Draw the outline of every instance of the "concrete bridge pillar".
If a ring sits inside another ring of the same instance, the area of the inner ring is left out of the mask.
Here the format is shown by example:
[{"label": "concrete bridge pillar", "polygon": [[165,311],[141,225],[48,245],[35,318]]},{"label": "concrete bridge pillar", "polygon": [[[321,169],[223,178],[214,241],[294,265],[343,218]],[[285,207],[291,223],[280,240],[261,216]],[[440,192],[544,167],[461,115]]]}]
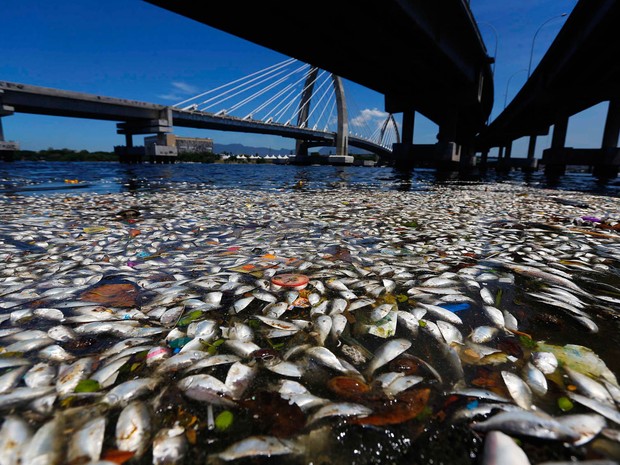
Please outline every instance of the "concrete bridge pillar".
[{"label": "concrete bridge pillar", "polygon": [[523,171],[528,172],[532,172],[537,170],[537,161],[535,158],[535,152],[537,137],[536,135],[531,135],[529,138],[527,157],[527,164],[523,167]]},{"label": "concrete bridge pillar", "polygon": [[504,173],[508,173],[511,168],[511,162],[512,146],[513,142],[511,139],[502,149],[502,156],[501,160],[498,156],[498,163],[496,169],[499,172]]},{"label": "concrete bridge pillar", "polygon": [[565,143],[567,132],[569,116],[568,115],[562,116],[555,122],[552,137],[551,147],[545,151],[543,158],[545,166],[545,175],[549,177],[556,177],[565,174],[566,168],[566,161],[564,158]]},{"label": "concrete bridge pillar", "polygon": [[402,121],[402,135],[401,142],[393,144],[393,155],[394,165],[399,168],[412,168],[415,164],[416,161],[413,152],[414,129],[415,125],[415,110],[411,109],[403,112]]},{"label": "concrete bridge pillar", "polygon": [[620,151],[618,147],[618,139],[620,135],[620,96],[609,101],[609,105],[606,118],[601,148],[601,161],[594,166],[593,175],[599,178],[611,179],[618,177],[618,168],[620,164]]},{"label": "concrete bridge pillar", "polygon": [[2,122],[2,117],[12,115],[13,113],[13,108],[5,105],[0,105],[0,159],[7,161],[12,161],[16,150],[19,150],[19,143],[12,141],[6,141],[5,139],[3,127]]},{"label": "concrete bridge pillar", "polygon": [[453,169],[459,166],[461,152],[460,147],[456,144],[456,140],[458,119],[457,115],[453,114],[440,126],[438,135],[437,136],[438,141],[437,144],[438,168],[443,169]]},{"label": "concrete bridge pillar", "polygon": [[460,154],[459,167],[460,171],[465,174],[472,174],[476,172],[476,152],[474,148],[473,143],[469,142],[471,143],[461,146],[460,150]]},{"label": "concrete bridge pillar", "polygon": [[480,171],[485,172],[486,172],[487,168],[488,158],[489,152],[489,148],[484,148],[481,152],[479,168]]},{"label": "concrete bridge pillar", "polygon": [[[170,163],[176,159],[177,153],[174,136],[172,133],[173,121],[171,108],[168,107],[161,111],[158,119],[148,120],[137,120],[129,121],[117,124],[117,133],[125,136],[126,146],[115,146],[115,151],[119,157],[119,161],[127,163],[140,163],[146,154],[155,162]],[[141,134],[156,134],[156,141],[147,147],[133,145],[133,136]]]}]

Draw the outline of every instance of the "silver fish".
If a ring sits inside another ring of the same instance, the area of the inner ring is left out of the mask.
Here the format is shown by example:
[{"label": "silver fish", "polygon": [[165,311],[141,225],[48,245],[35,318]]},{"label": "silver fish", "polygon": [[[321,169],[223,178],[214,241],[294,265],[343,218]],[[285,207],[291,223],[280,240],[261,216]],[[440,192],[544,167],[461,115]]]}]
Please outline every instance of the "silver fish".
[{"label": "silver fish", "polygon": [[61,463],[62,459],[62,449],[64,442],[63,438],[65,421],[62,415],[56,415],[53,419],[42,425],[34,434],[28,444],[24,449],[22,455],[22,462],[25,464],[51,463],[49,464]]},{"label": "silver fish", "polygon": [[188,446],[185,436],[185,429],[178,425],[171,428],[165,428],[158,431],[153,440],[153,446],[152,450],[153,460],[153,465],[173,465],[182,463],[184,459]]},{"label": "silver fish", "polygon": [[2,456],[0,459],[0,465],[16,465],[23,463],[21,459],[23,453],[26,446],[29,442],[32,436],[32,432],[31,428],[25,420],[14,415],[9,415],[4,418],[0,432],[0,450],[2,450]]},{"label": "silver fish", "polygon": [[544,439],[567,441],[574,441],[578,439],[579,435],[571,429],[563,425],[555,419],[548,416],[542,416],[536,413],[528,411],[510,411],[508,412],[500,412],[486,420],[479,422],[474,422],[470,425],[474,430],[485,432],[497,430],[509,434],[534,437]]},{"label": "silver fish", "polygon": [[580,446],[587,443],[593,439],[605,428],[606,424],[605,418],[603,416],[596,414],[575,414],[571,415],[565,415],[557,418],[558,422],[576,432],[579,436],[579,438],[572,442],[576,446]]},{"label": "silver fish", "polygon": [[233,407],[237,404],[232,400],[233,394],[229,386],[212,376],[207,374],[189,375],[178,382],[179,389],[188,397],[194,400],[205,402],[216,405],[220,405],[228,407]]},{"label": "silver fish", "polygon": [[482,465],[530,465],[530,461],[525,453],[516,443],[512,438],[500,431],[491,431],[485,435],[482,461]]},{"label": "silver fish", "polygon": [[97,461],[100,457],[103,445],[106,422],[105,417],[99,417],[89,421],[78,429],[72,436],[69,442],[67,457],[68,462],[75,462],[73,461],[88,459],[92,461]]},{"label": "silver fish", "polygon": [[373,412],[371,409],[363,405],[354,403],[342,402],[344,403],[333,403],[325,405],[311,415],[308,419],[307,424],[311,424],[325,417],[338,416],[366,416]]},{"label": "silver fish", "polygon": [[226,461],[236,460],[248,457],[254,457],[265,456],[269,457],[293,454],[299,454],[304,450],[291,440],[269,436],[251,436],[232,445],[217,455],[219,459]]},{"label": "silver fish", "polygon": [[396,339],[393,339],[381,345],[376,351],[373,358],[369,363],[365,371],[366,376],[371,377],[376,370],[389,362],[410,348],[413,342],[400,338]]},{"label": "silver fish", "polygon": [[126,406],[121,412],[118,418],[115,431],[116,445],[120,450],[135,452],[136,457],[142,456],[149,446],[152,432],[152,416],[146,404],[140,401],[134,401]]},{"label": "silver fish", "polygon": [[155,378],[138,378],[140,379],[128,380],[116,386],[104,395],[101,402],[108,404],[112,407],[124,407],[132,401],[150,392],[159,384],[159,380]]},{"label": "silver fish", "polygon": [[332,352],[328,349],[324,347],[320,346],[311,347],[306,350],[307,355],[314,360],[323,365],[329,368],[333,369],[342,373],[348,373],[349,371],[343,364],[341,360]]}]

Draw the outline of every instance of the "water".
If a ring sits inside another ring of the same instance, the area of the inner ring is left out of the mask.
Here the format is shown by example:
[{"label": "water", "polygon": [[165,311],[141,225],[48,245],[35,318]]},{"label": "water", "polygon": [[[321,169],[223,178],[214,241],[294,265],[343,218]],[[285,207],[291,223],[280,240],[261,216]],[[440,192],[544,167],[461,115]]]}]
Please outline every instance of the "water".
[{"label": "water", "polygon": [[[533,187],[580,191],[616,197],[620,191],[620,181],[600,182],[589,173],[569,173],[555,182],[549,182],[541,171],[529,175],[518,171],[503,175],[496,174],[493,170],[482,176],[464,176],[440,173],[430,169],[418,169],[408,172],[399,171],[389,167],[350,167],[322,166],[205,164],[193,163],[127,165],[113,162],[18,162],[0,163],[0,194],[47,195],[75,189],[81,192],[104,193],[152,191],[161,189],[238,188],[253,190],[278,190],[291,188],[301,181],[306,189],[350,188],[405,191],[424,190],[429,184],[466,182],[523,184]],[[68,180],[78,180],[69,184]]]},{"label": "water", "polygon": [[[214,455],[250,435],[281,430],[307,448],[306,455],[318,464],[444,463],[473,465],[481,462],[483,435],[473,432],[466,421],[452,422],[452,413],[474,405],[464,397],[456,399],[445,391],[460,377],[467,387],[487,387],[508,396],[500,372],[506,370],[519,374],[532,349],[528,338],[554,346],[583,345],[600,357],[612,373],[620,373],[620,333],[616,303],[599,297],[619,298],[618,233],[575,222],[585,215],[607,217],[618,225],[618,182],[599,183],[589,174],[571,173],[551,185],[540,171],[529,176],[517,171],[503,177],[492,171],[485,176],[465,177],[421,169],[406,173],[389,168],[212,164],[134,165],[82,162],[17,162],[0,164],[0,296],[1,329],[46,330],[59,323],[29,316],[30,311],[59,306],[66,317],[77,317],[75,310],[62,304],[84,300],[85,278],[106,278],[91,296],[113,297],[104,286],[138,282],[144,292],[139,308],[147,315],[146,329],[164,327],[164,333],[148,337],[148,347],[172,347],[187,338],[162,339],[171,328],[186,332],[191,318],[212,319],[225,327],[241,321],[254,325],[256,343],[274,357],[301,343],[316,343],[309,330],[275,342],[250,315],[262,313],[266,304],[256,299],[239,314],[228,309],[240,296],[226,289],[222,307],[195,316],[190,303],[195,293],[204,299],[206,288],[195,286],[217,276],[219,271],[263,264],[268,254],[282,270],[299,270],[325,282],[332,276],[349,276],[357,269],[374,270],[368,281],[388,285],[382,278],[394,278],[394,290],[371,295],[371,287],[355,287],[355,298],[368,297],[377,304],[398,299],[400,309],[412,310],[419,302],[441,302],[442,296],[413,292],[407,277],[396,278],[387,266],[403,267],[414,275],[416,286],[445,272],[465,276],[469,269],[495,299],[495,306],[517,318],[520,333],[502,332],[486,345],[514,358],[486,359],[476,346],[458,352],[464,367],[463,376],[430,333],[420,330],[408,352],[436,368],[445,384],[417,365],[432,398],[418,402],[405,394],[394,403],[375,388],[367,394],[347,392],[351,386],[327,369],[308,363],[300,380],[313,394],[334,401],[352,400],[384,414],[386,423],[368,424],[332,419],[300,430],[311,411],[302,414],[273,390],[281,376],[262,367],[247,393],[233,409],[234,421],[230,429],[209,429],[207,404],[184,398],[176,384],[186,373],[165,373],[153,396],[159,407],[153,421],[159,429],[180,422],[194,438],[185,463],[225,463]],[[492,265],[496,259],[511,263],[528,263],[571,276],[585,292],[586,313],[600,325],[598,333],[589,332],[569,312],[542,302],[536,295],[554,286],[549,282]],[[620,455],[599,452],[607,444],[603,438],[581,449],[527,437],[520,442],[533,463],[561,459]],[[75,357],[96,356],[126,336],[90,330],[74,343],[59,343]],[[462,313],[462,336],[467,339],[471,329],[491,323],[483,313],[479,288],[457,286],[473,303]],[[558,401],[568,390],[559,371],[546,395],[535,397],[537,407],[560,417]],[[143,349],[101,393],[129,379],[153,377],[153,368],[145,365]],[[384,340],[363,332],[351,320],[347,332],[373,353]],[[98,397],[85,396],[49,406],[52,412],[97,405]],[[114,432],[120,407],[109,411],[103,451],[116,450]],[[38,429],[48,420],[25,403],[12,409]],[[303,457],[251,458],[237,463],[311,463]],[[4,359],[18,356],[9,331],[0,342]],[[309,309],[291,308],[286,320],[311,321]],[[33,350],[26,355],[31,361],[60,365]],[[221,381],[227,379],[228,365],[207,370]],[[141,210],[139,218],[120,217],[116,213],[128,207]],[[15,284],[45,296],[32,302]],[[324,346],[340,355],[340,340],[328,339]],[[150,443],[147,454],[131,463],[152,464]],[[175,309],[185,312],[167,324],[160,310],[176,317]],[[396,368],[382,367],[377,373],[408,368],[399,361]],[[398,337],[411,337],[399,322]],[[341,295],[329,289],[325,296],[330,301]],[[82,324],[67,319],[63,324],[75,329]],[[579,404],[569,413],[590,413]],[[411,418],[417,402],[426,408]],[[244,275],[238,279],[253,284],[253,275]],[[215,419],[225,408],[215,405]],[[354,313],[363,321],[364,310]],[[106,307],[117,305],[103,298]]]}]

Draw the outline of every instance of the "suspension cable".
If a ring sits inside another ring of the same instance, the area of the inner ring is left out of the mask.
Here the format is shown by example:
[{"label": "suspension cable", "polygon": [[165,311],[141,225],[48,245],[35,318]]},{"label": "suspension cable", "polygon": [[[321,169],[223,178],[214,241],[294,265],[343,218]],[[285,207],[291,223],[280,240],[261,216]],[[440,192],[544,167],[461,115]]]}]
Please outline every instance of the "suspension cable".
[{"label": "suspension cable", "polygon": [[226,87],[237,83],[254,76],[268,71],[274,68],[279,69],[289,64],[293,63],[298,60],[294,58],[291,58],[275,64],[233,81],[222,85],[218,87],[204,92],[185,100],[178,103],[172,106],[177,107],[193,100],[197,99]]}]

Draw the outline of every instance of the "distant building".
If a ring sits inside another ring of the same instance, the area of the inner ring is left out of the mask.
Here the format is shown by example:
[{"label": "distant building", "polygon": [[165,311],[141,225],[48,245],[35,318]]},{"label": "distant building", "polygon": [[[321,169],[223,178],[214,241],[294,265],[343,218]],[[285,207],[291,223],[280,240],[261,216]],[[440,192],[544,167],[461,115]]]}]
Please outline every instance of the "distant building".
[{"label": "distant building", "polygon": [[154,152],[154,145],[160,145],[172,147],[176,147],[178,154],[195,153],[213,153],[213,140],[209,138],[202,138],[182,137],[171,134],[165,134],[160,138],[158,140],[158,136],[153,136],[145,137],[144,140],[145,149],[147,154]]}]

